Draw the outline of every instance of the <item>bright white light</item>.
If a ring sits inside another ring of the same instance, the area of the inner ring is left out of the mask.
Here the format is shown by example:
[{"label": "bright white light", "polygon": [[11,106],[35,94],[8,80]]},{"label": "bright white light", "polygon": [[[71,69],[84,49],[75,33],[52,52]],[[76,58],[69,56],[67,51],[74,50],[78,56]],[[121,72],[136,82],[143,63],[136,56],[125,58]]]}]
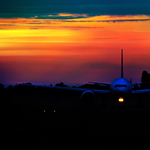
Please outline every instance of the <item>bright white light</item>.
[{"label": "bright white light", "polygon": [[124,102],[124,99],[123,98],[119,98],[118,101],[120,102]]}]

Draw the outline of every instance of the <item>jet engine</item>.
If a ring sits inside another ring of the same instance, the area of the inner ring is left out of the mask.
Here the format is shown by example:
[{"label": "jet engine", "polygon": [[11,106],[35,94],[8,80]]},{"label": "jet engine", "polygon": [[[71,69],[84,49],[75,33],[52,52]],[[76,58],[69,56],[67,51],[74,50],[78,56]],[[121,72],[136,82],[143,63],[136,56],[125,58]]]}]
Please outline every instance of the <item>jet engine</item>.
[{"label": "jet engine", "polygon": [[88,91],[83,92],[81,96],[82,102],[87,105],[91,105],[95,103],[95,95],[92,91],[88,90]]}]

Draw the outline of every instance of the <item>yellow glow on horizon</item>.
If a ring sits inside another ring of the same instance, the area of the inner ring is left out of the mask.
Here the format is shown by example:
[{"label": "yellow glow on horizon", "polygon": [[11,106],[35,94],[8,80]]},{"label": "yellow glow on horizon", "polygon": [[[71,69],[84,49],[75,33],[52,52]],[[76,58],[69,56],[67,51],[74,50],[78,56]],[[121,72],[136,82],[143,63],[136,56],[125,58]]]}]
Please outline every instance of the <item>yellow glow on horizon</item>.
[{"label": "yellow glow on horizon", "polygon": [[2,36],[3,38],[7,37],[5,38],[10,37],[20,37],[24,36],[22,37],[27,36],[27,37],[32,36],[30,37],[34,36],[71,36],[71,31],[67,30],[63,30],[59,29],[55,30],[51,29],[52,30],[48,29],[50,30],[41,30],[43,29],[35,30],[25,30],[21,29],[23,30],[1,30],[0,34],[0,38]]},{"label": "yellow glow on horizon", "polygon": [[[90,55],[95,54],[100,55],[102,50],[110,49],[120,49],[122,48],[130,50],[131,53],[136,51],[136,54],[140,55],[143,52],[148,55],[150,53],[149,49],[150,45],[149,39],[150,35],[150,21],[135,21],[113,22],[113,20],[123,20],[146,19],[150,19],[150,16],[143,15],[139,16],[99,16],[89,17],[84,14],[73,14],[61,13],[56,16],[70,16],[75,17],[79,16],[83,16],[86,18],[66,19],[37,19],[33,18],[25,19],[27,18],[7,19],[0,19],[1,30],[0,31],[0,56],[13,56],[28,55],[26,56],[35,55],[69,55],[82,54],[86,54]],[[99,21],[107,21],[105,22],[97,22]]]},{"label": "yellow glow on horizon", "polygon": [[6,50],[4,51],[0,51],[0,56],[41,56],[46,55],[47,56],[52,55],[50,56],[57,55],[71,55],[75,54],[71,52],[69,53],[58,50],[59,51],[50,50],[52,51],[44,50],[39,51],[41,50],[37,51],[39,50]]}]

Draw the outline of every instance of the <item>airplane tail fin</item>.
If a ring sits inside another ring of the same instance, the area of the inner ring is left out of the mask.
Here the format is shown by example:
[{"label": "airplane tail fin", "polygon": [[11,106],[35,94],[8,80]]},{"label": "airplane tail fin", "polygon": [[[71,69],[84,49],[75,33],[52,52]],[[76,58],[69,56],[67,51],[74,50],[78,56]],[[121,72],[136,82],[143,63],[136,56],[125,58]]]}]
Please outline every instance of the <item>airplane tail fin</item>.
[{"label": "airplane tail fin", "polygon": [[121,78],[123,78],[123,49],[121,49]]}]

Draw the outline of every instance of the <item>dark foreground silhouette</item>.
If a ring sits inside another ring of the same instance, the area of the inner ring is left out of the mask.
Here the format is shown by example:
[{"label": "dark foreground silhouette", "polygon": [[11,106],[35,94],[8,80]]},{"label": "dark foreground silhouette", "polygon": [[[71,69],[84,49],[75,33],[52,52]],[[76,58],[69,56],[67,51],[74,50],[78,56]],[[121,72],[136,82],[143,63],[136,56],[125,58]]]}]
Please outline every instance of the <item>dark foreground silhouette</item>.
[{"label": "dark foreground silhouette", "polygon": [[[0,103],[1,125],[1,146],[7,149],[11,146],[11,148],[20,149],[44,150],[77,149],[100,149],[104,150],[111,149],[134,149],[139,150],[150,149],[149,138],[150,140],[150,108],[146,107],[130,107],[125,107],[121,106],[108,108],[107,105],[98,107],[93,107],[89,106],[85,107],[80,107],[83,105],[79,105],[81,93],[77,92],[74,96],[72,92],[67,93],[63,90],[50,90],[43,87],[32,87],[30,82],[26,84],[30,86],[24,86],[16,85],[15,87],[9,86],[6,90],[2,84],[0,84]],[[80,87],[81,88],[110,88],[108,87],[101,87],[98,85],[93,85],[87,84]],[[143,71],[142,82],[148,82],[149,77],[145,76],[146,72]],[[67,86],[62,83],[55,85],[57,86]],[[143,106],[140,103],[139,106]]]},{"label": "dark foreground silhouette", "polygon": [[[21,112],[21,108],[12,105],[2,110],[1,111],[1,136],[3,140],[2,145],[4,144],[6,148],[10,144],[12,148],[19,149],[35,149],[33,150],[42,149],[53,149],[51,150],[67,149],[126,149],[130,148],[135,149],[149,149],[150,126],[149,121],[150,117],[148,109],[143,109],[137,108],[133,109],[114,109],[88,110],[84,109],[84,110],[71,109],[67,108],[57,109],[52,112],[47,112],[48,108],[45,112],[38,111],[37,108],[32,107],[32,108],[25,107],[24,109],[31,109],[26,116]],[[5,145],[4,142],[8,143]]]},{"label": "dark foreground silhouette", "polygon": [[[34,150],[43,149],[49,150],[50,149],[54,150],[65,149],[63,150],[70,149],[105,149],[103,150],[112,149],[129,149],[127,148],[136,149],[149,149],[150,147],[149,143],[150,135],[150,114],[148,108],[140,108],[136,107],[130,108],[122,108],[124,107],[112,108],[102,107],[98,108],[86,107],[74,107],[74,105],[66,108],[64,104],[60,105],[59,104],[61,100],[67,102],[65,98],[65,92],[58,95],[62,97],[61,99],[62,100],[57,99],[58,94],[41,88],[37,89],[33,87],[22,87],[22,88],[18,86],[14,87],[10,87],[3,91],[3,94],[1,94],[1,131],[2,144],[7,148],[11,145],[12,148],[19,149],[30,149]],[[52,102],[56,97],[57,102],[50,103],[48,106],[43,103],[48,99]],[[75,98],[70,100],[75,102],[76,97]],[[8,144],[4,144],[5,141]],[[52,92],[54,94],[52,97]],[[49,98],[48,95],[51,95]]]}]

